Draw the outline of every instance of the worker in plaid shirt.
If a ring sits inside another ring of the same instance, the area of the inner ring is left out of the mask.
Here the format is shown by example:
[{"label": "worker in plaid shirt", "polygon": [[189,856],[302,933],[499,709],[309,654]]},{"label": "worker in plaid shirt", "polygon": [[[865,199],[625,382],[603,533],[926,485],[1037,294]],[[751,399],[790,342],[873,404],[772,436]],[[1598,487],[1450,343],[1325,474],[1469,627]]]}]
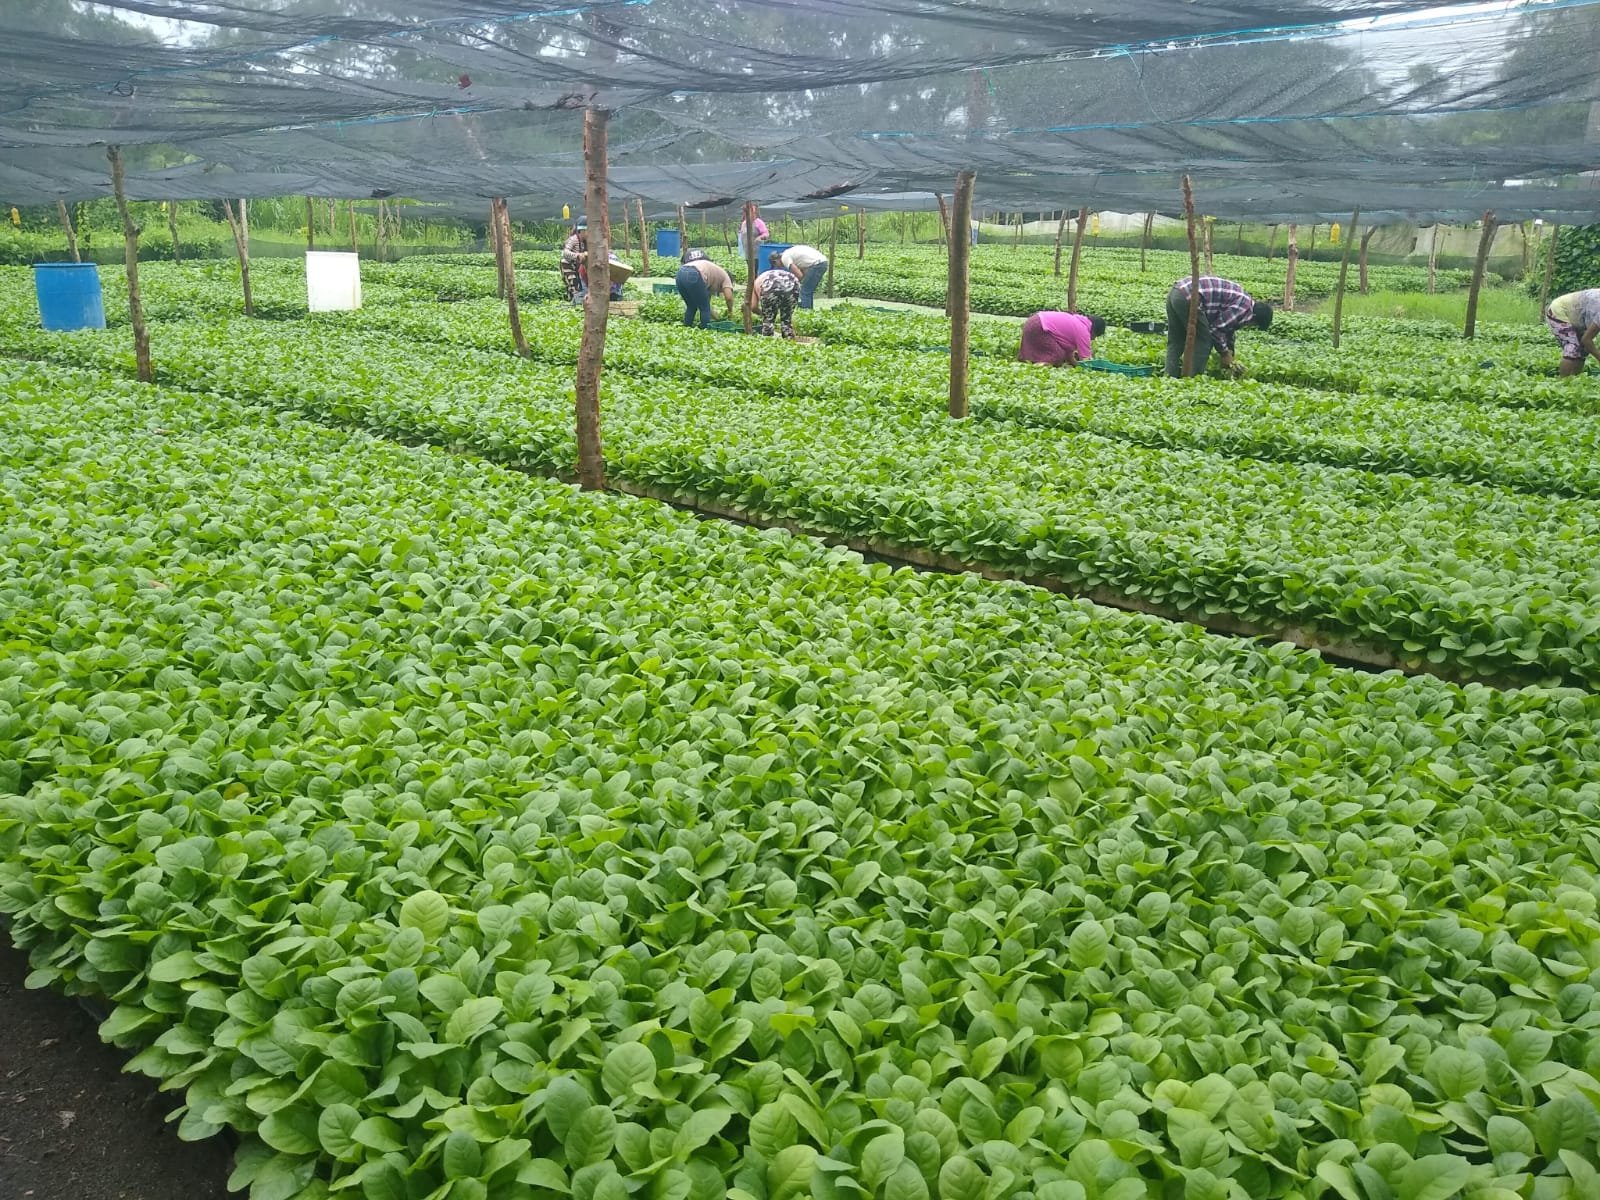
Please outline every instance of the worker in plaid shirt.
[{"label": "worker in plaid shirt", "polygon": [[[1201,276],[1199,280],[1199,314],[1196,326],[1194,368],[1196,375],[1206,370],[1213,347],[1218,350],[1222,368],[1235,376],[1243,372],[1234,359],[1235,335],[1237,330],[1247,325],[1264,330],[1270,327],[1274,312],[1268,303],[1253,299],[1238,283],[1216,276]],[[1173,285],[1167,297],[1167,344],[1166,375],[1179,378],[1184,372],[1191,286],[1191,278],[1186,277]]]}]

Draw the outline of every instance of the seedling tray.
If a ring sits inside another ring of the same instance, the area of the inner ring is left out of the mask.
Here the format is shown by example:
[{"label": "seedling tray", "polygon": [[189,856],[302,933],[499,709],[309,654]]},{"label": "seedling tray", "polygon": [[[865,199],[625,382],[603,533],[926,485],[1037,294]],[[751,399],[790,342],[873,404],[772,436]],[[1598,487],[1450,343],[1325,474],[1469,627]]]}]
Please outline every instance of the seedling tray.
[{"label": "seedling tray", "polygon": [[1092,359],[1083,361],[1080,365],[1085,368],[1092,370],[1133,377],[1145,377],[1154,375],[1155,369],[1154,365],[1135,365],[1121,364],[1105,360]]}]

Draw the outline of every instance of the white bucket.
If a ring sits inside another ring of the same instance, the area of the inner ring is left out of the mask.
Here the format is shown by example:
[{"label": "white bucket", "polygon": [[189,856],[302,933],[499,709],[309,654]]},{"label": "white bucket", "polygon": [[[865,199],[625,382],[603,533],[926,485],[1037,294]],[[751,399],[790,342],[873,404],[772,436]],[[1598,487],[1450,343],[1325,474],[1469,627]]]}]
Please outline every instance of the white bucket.
[{"label": "white bucket", "polygon": [[350,252],[306,251],[306,275],[309,310],[313,312],[358,310],[362,303],[358,254]]}]

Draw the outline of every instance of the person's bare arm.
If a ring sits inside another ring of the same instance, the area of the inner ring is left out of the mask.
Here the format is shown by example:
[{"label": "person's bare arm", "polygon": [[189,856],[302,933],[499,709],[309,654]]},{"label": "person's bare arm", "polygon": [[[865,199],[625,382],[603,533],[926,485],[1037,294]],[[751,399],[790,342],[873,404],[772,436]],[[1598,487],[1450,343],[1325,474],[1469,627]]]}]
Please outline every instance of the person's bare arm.
[{"label": "person's bare arm", "polygon": [[726,306],[726,315],[729,320],[733,319],[735,294],[731,283],[724,286],[723,290]]},{"label": "person's bare arm", "polygon": [[1596,345],[1596,335],[1600,333],[1600,323],[1591,323],[1585,330],[1580,339],[1580,344],[1586,355],[1594,357],[1600,363],[1600,351]]}]

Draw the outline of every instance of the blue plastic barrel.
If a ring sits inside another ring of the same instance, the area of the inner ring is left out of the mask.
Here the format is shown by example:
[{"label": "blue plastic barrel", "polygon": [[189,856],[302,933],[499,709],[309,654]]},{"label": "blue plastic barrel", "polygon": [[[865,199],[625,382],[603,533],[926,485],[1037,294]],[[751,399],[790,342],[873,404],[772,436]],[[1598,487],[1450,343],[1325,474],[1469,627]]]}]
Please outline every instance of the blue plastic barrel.
[{"label": "blue plastic barrel", "polygon": [[758,246],[757,259],[757,268],[759,274],[782,264],[778,260],[783,253],[791,248],[791,244],[768,242]]},{"label": "blue plastic barrel", "polygon": [[656,231],[656,255],[663,258],[676,257],[680,255],[680,245],[679,232],[674,229],[664,229]]},{"label": "blue plastic barrel", "polygon": [[43,327],[47,330],[62,331],[85,329],[102,329],[106,327],[101,285],[97,265],[92,263],[49,263],[33,263],[36,295]]}]

